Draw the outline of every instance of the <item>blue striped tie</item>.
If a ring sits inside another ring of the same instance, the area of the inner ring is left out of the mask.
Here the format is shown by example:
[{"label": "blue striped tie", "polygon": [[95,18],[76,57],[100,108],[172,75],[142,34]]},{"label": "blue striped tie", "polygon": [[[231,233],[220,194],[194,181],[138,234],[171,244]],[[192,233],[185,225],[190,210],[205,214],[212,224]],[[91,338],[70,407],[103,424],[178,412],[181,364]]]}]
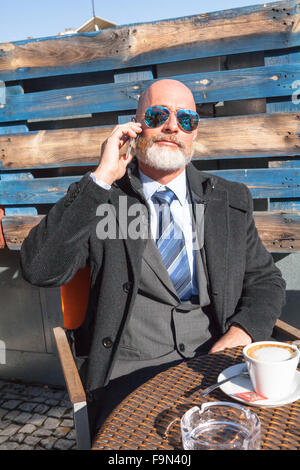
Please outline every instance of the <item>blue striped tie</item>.
[{"label": "blue striped tie", "polygon": [[181,300],[189,300],[192,294],[192,282],[190,268],[185,244],[184,235],[181,229],[175,222],[169,207],[176,196],[172,190],[167,189],[162,191],[156,191],[152,197],[154,204],[159,203],[158,232],[159,234],[156,243],[173,284]]}]

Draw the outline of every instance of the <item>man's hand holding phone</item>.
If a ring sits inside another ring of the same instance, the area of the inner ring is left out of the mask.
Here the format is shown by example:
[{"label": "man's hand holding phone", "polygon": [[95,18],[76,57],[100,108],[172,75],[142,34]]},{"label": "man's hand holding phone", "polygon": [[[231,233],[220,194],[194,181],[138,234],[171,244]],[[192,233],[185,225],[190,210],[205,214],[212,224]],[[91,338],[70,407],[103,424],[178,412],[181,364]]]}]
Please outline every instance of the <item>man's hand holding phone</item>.
[{"label": "man's hand holding phone", "polygon": [[[142,131],[141,123],[135,122],[130,122],[116,126],[107,140],[103,142],[101,149],[100,161],[98,167],[93,173],[96,178],[97,179],[101,180],[110,185],[115,181],[123,177],[125,173],[127,165],[132,159],[132,155],[130,155],[131,146],[136,138]],[[132,139],[129,145],[130,148],[126,154],[120,156],[120,151],[128,139]]]}]

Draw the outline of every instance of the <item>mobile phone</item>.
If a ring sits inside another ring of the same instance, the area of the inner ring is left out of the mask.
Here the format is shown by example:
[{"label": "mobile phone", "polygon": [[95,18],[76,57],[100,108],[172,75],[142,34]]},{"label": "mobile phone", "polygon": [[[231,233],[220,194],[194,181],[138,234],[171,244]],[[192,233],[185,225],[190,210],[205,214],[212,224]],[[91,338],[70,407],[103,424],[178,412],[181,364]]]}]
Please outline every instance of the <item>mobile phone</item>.
[{"label": "mobile phone", "polygon": [[[128,148],[126,154],[126,161],[129,158],[133,145],[136,140],[135,138],[131,137],[130,140]],[[135,117],[132,117],[131,120],[132,122],[136,122],[136,121]]]},{"label": "mobile phone", "polygon": [[131,151],[132,148],[135,140],[132,136],[130,139],[130,141],[126,154],[126,161],[129,158]]}]

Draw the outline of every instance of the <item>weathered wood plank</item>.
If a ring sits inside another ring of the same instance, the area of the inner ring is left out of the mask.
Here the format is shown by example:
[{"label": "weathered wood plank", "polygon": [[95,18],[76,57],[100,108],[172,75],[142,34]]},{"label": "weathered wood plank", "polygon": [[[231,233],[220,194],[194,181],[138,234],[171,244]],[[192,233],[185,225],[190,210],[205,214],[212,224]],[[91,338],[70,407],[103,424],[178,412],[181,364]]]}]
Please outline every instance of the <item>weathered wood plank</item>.
[{"label": "weathered wood plank", "polygon": [[270,168],[299,168],[300,164],[300,162],[298,158],[295,158],[295,160],[272,160],[268,162],[269,169]]},{"label": "weathered wood plank", "polygon": [[209,57],[234,53],[293,47],[299,45],[299,5],[297,0],[291,0],[202,14],[175,19],[121,26],[94,33],[89,33],[38,39],[0,44],[0,79],[6,80],[102,70],[116,69],[204,57]]},{"label": "weathered wood plank", "polygon": [[282,211],[273,211],[271,212],[255,212],[255,221],[257,229],[262,240],[267,249],[272,252],[295,252],[300,251],[300,212]]},{"label": "weathered wood plank", "polygon": [[[300,197],[300,168],[286,169],[277,168],[271,169],[265,169],[233,170],[226,170],[208,171],[208,173],[219,176],[231,181],[241,182],[247,185],[251,192],[253,198],[257,199],[273,197],[275,198]],[[0,180],[0,199],[2,204],[6,206],[18,204],[50,204],[55,203],[64,196],[71,183],[78,181],[82,176],[72,176],[30,179]]]},{"label": "weathered wood plank", "polygon": [[[254,215],[256,225],[260,236],[267,249],[272,252],[295,252],[300,251],[300,212],[255,212]],[[6,243],[9,248],[15,250],[19,250],[23,241],[27,236],[30,230],[41,221],[44,215],[36,216],[5,216],[2,220],[2,225]]]},{"label": "weathered wood plank", "polygon": [[300,147],[299,142],[300,120],[300,113],[283,113],[274,115],[266,113],[266,114],[226,117],[211,119],[200,119],[199,128],[197,139],[195,143],[195,158],[206,159],[231,158],[267,156],[285,156],[298,155]]},{"label": "weathered wood plank", "polygon": [[101,127],[79,128],[32,132],[15,136],[0,136],[0,170],[9,169],[42,168],[49,167],[62,167],[76,165],[95,165],[99,159],[101,145],[108,137],[113,130],[113,126],[105,126]]},{"label": "weathered wood plank", "polygon": [[16,216],[6,216],[2,217],[2,228],[6,244],[9,249],[15,250],[19,250],[23,241],[27,236],[31,229],[39,223],[45,215],[28,216],[30,215],[24,216],[18,215],[20,216],[14,215]]},{"label": "weathered wood plank", "polygon": [[[140,95],[154,80],[138,80],[136,81],[85,86],[7,96],[6,104],[0,107],[0,121],[19,121],[29,119],[40,119],[105,112],[130,110],[135,109]],[[192,90],[196,103],[204,103],[245,99],[285,96],[291,96],[293,83],[300,81],[300,64],[284,64],[271,66],[212,72],[181,75],[170,77],[182,81]],[[294,111],[300,110],[300,106],[294,105]]]},{"label": "weathered wood plank", "polygon": [[[300,113],[283,113],[274,115],[267,114],[227,117],[200,120],[198,136],[195,145],[194,159],[213,160],[223,158],[239,158],[265,156],[272,156],[277,157],[299,155]],[[98,163],[101,145],[112,132],[113,126],[66,129],[32,132],[18,135],[0,136],[0,170],[34,168],[63,167],[73,165],[94,165]]]}]

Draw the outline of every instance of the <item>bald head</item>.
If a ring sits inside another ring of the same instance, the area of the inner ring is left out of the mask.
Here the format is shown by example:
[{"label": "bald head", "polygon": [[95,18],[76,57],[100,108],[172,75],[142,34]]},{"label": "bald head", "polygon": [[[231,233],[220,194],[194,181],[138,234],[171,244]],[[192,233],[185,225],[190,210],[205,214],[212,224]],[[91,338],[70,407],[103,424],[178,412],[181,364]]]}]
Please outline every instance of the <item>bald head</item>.
[{"label": "bald head", "polygon": [[[197,128],[190,131],[183,128],[178,120],[177,113],[180,110],[189,110],[196,111],[196,107],[192,92],[186,85],[179,81],[171,79],[162,79],[151,84],[140,97],[137,110],[137,119],[142,125],[142,132],[138,137],[136,141],[136,155],[138,159],[141,170],[152,179],[158,179],[160,174],[167,175],[171,179],[181,172],[190,161],[193,154],[193,143],[197,136]],[[148,108],[158,106],[166,108],[170,111],[167,119],[158,125],[148,126],[145,120],[145,113]]]},{"label": "bald head", "polygon": [[179,81],[171,79],[162,79],[153,83],[144,91],[140,97],[137,110],[137,117],[143,115],[145,110],[150,106],[161,105],[172,102],[176,108],[184,108],[194,110],[196,110],[196,107],[192,92],[186,85]]}]

